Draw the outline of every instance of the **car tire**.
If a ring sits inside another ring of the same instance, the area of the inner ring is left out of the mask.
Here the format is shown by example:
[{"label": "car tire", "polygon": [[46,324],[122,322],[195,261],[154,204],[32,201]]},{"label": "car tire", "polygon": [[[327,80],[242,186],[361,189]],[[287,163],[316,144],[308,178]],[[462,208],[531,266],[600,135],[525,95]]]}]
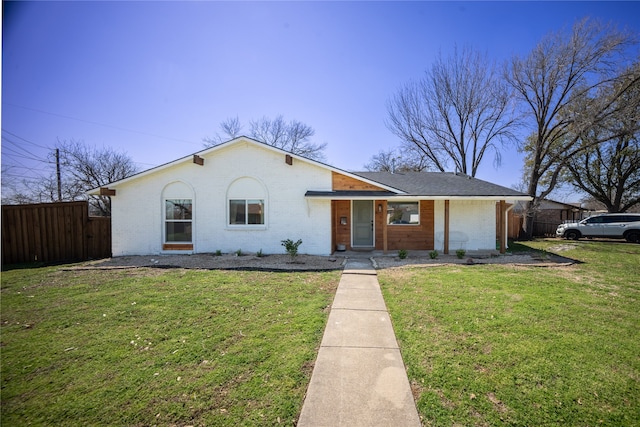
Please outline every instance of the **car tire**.
[{"label": "car tire", "polygon": [[574,230],[570,230],[565,233],[565,237],[570,240],[577,240],[580,238],[580,234],[579,232]]},{"label": "car tire", "polygon": [[632,243],[640,243],[640,232],[630,232],[625,235],[625,239],[629,242]]}]

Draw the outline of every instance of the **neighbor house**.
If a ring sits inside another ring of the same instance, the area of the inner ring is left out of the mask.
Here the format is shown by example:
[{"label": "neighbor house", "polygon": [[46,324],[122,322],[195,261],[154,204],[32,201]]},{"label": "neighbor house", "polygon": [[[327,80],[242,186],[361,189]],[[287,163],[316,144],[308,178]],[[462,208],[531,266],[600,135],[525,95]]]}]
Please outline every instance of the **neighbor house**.
[{"label": "neighbor house", "polygon": [[497,239],[502,250],[506,247],[506,213],[510,206],[507,201],[529,200],[528,196],[507,188],[460,174],[427,172],[399,173],[377,172],[349,172],[293,154],[246,137],[241,137],[91,191],[89,194],[112,196],[112,236],[114,256],[180,253],[243,252],[282,253],[281,241],[285,239],[301,240],[300,253],[328,255],[337,250],[436,250],[447,252],[461,248],[468,250],[495,250]]},{"label": "neighbor house", "polygon": [[[556,201],[549,199],[543,199],[539,201],[539,205],[534,214],[533,231],[533,236],[554,236],[558,225],[567,222],[576,222],[590,216],[594,213],[593,209],[584,208],[581,202],[573,203],[568,203]],[[517,202],[514,206],[513,211],[517,214],[524,216],[525,206],[524,202]]]}]

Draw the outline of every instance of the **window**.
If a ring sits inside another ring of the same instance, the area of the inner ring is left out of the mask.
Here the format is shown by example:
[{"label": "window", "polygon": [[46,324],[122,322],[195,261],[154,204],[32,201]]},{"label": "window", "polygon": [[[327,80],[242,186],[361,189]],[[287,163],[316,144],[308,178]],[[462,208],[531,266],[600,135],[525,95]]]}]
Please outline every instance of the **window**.
[{"label": "window", "polygon": [[392,225],[402,224],[407,225],[417,225],[420,223],[419,216],[419,202],[389,202],[387,206],[387,224]]},{"label": "window", "polygon": [[192,242],[192,199],[167,199],[165,202],[165,241],[170,243],[173,242]]},{"label": "window", "polygon": [[265,225],[264,204],[264,200],[260,199],[233,199],[229,201],[229,225]]}]

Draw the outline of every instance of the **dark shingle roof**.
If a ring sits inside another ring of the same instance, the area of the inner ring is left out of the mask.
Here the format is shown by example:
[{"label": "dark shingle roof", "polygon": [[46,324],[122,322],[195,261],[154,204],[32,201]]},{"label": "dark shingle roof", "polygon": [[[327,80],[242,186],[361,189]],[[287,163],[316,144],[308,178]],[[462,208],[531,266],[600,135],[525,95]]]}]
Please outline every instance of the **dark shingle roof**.
[{"label": "dark shingle roof", "polygon": [[385,172],[354,172],[354,174],[402,191],[412,196],[459,196],[463,197],[484,196],[522,197],[527,195],[515,190],[465,175],[456,173],[428,172],[399,172],[395,173]]}]

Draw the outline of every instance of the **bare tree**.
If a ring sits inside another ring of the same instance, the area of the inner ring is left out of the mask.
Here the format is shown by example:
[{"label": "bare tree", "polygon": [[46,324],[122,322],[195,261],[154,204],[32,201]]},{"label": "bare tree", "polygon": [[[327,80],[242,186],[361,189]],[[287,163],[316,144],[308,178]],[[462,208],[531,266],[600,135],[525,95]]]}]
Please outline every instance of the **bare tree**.
[{"label": "bare tree", "polygon": [[[59,189],[56,171],[49,171],[47,177],[35,179],[28,179],[19,186],[14,186],[9,197],[3,197],[3,203],[45,203],[49,202],[83,200],[87,199],[86,192],[91,189],[104,186],[110,183],[131,176],[139,170],[132,159],[125,152],[119,152],[107,147],[97,148],[86,144],[82,141],[57,141],[61,174]],[[89,196],[90,209],[93,214],[104,216],[110,216],[111,210],[110,198],[106,196]],[[55,150],[49,154],[51,164],[55,164]],[[62,197],[58,198],[58,189]]]},{"label": "bare tree", "polygon": [[[271,119],[265,116],[258,120],[251,120],[249,123],[249,137],[289,152],[315,160],[323,161],[325,157],[324,151],[327,145],[326,143],[319,144],[311,141],[316,131],[313,128],[297,120],[285,121],[282,115],[278,115],[275,119]],[[225,120],[220,125],[220,129],[221,133],[217,133],[213,138],[204,138],[205,146],[213,146],[230,139],[233,139],[241,134],[242,127],[237,117]]]},{"label": "bare tree", "polygon": [[559,32],[548,35],[524,58],[515,55],[508,65],[505,76],[525,106],[533,126],[533,133],[519,148],[527,154],[527,193],[534,199],[525,205],[524,237],[531,239],[534,215],[540,200],[548,195],[556,186],[567,160],[585,148],[578,146],[578,136],[587,128],[606,119],[611,114],[613,102],[633,84],[633,78],[620,86],[618,91],[609,97],[590,96],[617,78],[625,79],[623,75],[615,73],[623,61],[624,52],[632,41],[631,37],[612,28],[586,19],[575,24],[569,33]]},{"label": "bare tree", "polygon": [[407,147],[411,149],[391,149],[378,151],[378,154],[373,155],[368,163],[364,165],[365,170],[370,171],[400,172],[415,171],[421,171],[428,170],[428,162],[423,154],[412,147]]},{"label": "bare tree", "polygon": [[[80,195],[91,189],[106,185],[112,182],[126,178],[136,173],[138,169],[132,159],[125,152],[119,152],[107,147],[98,148],[87,145],[82,141],[58,141],[58,147],[60,151],[60,161],[62,173],[68,188],[75,188],[83,192],[71,197],[75,199],[82,198]],[[97,213],[103,216],[111,216],[111,202],[108,196],[89,196],[90,207]]]},{"label": "bare tree", "polygon": [[[586,129],[578,137],[578,147],[586,147],[567,160],[567,179],[574,187],[589,194],[593,200],[600,202],[609,212],[624,212],[640,204],[640,81],[613,103],[613,113],[605,120]],[[612,86],[611,90],[615,92],[617,88]]]},{"label": "bare tree", "polygon": [[488,61],[487,57],[466,47],[460,52],[456,49],[451,57],[444,58],[440,55],[431,68],[420,80],[406,84],[388,103],[388,128],[406,144],[413,146],[425,155],[433,168],[444,172],[451,161],[459,172],[475,176],[479,166],[487,152],[493,151],[495,164],[500,165],[500,146],[514,139],[513,129],[516,123],[513,113],[512,97],[508,87],[498,74],[494,65]]},{"label": "bare tree", "polygon": [[205,142],[205,146],[212,146],[217,145],[228,140],[235,138],[242,135],[242,126],[238,117],[227,118],[219,124],[220,132],[216,133],[214,137],[206,137],[202,140]]}]

